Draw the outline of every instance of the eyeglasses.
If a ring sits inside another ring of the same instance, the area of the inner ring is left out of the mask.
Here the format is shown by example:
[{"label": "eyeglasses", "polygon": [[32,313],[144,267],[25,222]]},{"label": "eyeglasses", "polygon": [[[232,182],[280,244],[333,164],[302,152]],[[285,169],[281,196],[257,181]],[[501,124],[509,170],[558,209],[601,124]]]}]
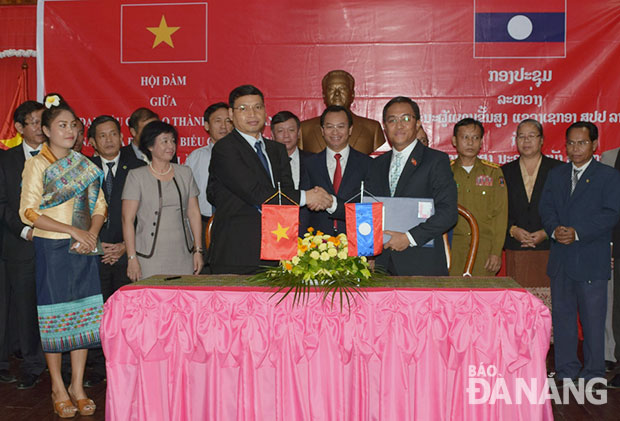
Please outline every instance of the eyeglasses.
[{"label": "eyeglasses", "polygon": [[412,115],[408,114],[404,114],[399,117],[395,116],[391,116],[387,118],[386,123],[390,125],[394,125],[398,123],[399,122],[403,123],[407,123],[411,122],[416,118]]},{"label": "eyeglasses", "polygon": [[533,141],[541,137],[541,135],[539,134],[530,134],[526,136],[525,135],[521,135],[517,136],[517,140],[521,141],[525,141],[526,139],[530,141]]},{"label": "eyeglasses", "polygon": [[240,111],[242,113],[249,112],[252,110],[256,111],[254,112],[259,112],[263,111],[265,107],[264,104],[255,104],[253,105],[241,105],[237,107],[233,107],[233,109]]},{"label": "eyeglasses", "polygon": [[590,143],[592,142],[589,140],[583,140],[577,141],[570,140],[566,141],[566,147],[572,147],[577,146],[581,148],[582,147],[584,147]]}]

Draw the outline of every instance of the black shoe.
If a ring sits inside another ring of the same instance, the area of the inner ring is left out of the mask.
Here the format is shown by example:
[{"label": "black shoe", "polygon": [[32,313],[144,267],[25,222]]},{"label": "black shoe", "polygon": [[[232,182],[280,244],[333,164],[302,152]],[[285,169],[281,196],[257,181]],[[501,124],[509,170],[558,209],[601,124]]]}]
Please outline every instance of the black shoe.
[{"label": "black shoe", "polygon": [[91,388],[96,386],[106,380],[105,378],[100,375],[95,375],[91,376],[83,382],[83,387],[87,388]]},{"label": "black shoe", "polygon": [[620,387],[620,374],[616,374],[607,384],[607,388],[610,389],[619,389]]},{"label": "black shoe", "polygon": [[605,360],[605,370],[606,372],[610,372],[614,370],[617,364],[616,362]]},{"label": "black shoe", "polygon": [[0,370],[0,383],[13,383],[17,381],[16,377],[10,374],[8,370]]},{"label": "black shoe", "polygon": [[40,382],[40,380],[39,376],[34,375],[30,374],[27,374],[20,377],[19,382],[17,386],[17,389],[21,390],[25,390],[33,388],[36,384]]}]

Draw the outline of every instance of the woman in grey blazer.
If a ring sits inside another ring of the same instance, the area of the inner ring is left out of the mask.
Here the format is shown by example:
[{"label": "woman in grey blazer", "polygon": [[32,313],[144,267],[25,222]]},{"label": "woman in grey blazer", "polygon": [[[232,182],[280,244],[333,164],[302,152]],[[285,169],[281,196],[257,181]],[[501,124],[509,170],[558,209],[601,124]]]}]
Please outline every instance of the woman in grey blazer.
[{"label": "woman in grey blazer", "polygon": [[122,197],[123,202],[122,209],[123,234],[128,256],[128,276],[133,282],[157,274],[198,274],[203,266],[202,253],[200,246],[201,217],[197,198],[199,191],[190,168],[169,162],[176,152],[177,132],[173,126],[160,121],[154,121],[145,126],[142,133],[140,148],[150,161],[150,165],[132,170],[127,175]]}]

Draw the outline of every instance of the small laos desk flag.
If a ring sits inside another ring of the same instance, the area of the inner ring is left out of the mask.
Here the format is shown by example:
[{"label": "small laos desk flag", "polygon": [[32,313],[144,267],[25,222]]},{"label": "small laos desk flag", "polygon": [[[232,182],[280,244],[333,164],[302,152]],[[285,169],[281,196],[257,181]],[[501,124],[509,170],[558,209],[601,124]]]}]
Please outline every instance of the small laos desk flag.
[{"label": "small laos desk flag", "polygon": [[262,204],[261,231],[261,245],[260,258],[266,260],[289,260],[297,255],[297,242],[299,227],[299,207],[292,205],[272,205]]},{"label": "small laos desk flag", "polygon": [[348,256],[373,256],[381,253],[383,246],[383,204],[380,202],[372,203],[349,203],[345,204],[346,225],[348,244]]}]

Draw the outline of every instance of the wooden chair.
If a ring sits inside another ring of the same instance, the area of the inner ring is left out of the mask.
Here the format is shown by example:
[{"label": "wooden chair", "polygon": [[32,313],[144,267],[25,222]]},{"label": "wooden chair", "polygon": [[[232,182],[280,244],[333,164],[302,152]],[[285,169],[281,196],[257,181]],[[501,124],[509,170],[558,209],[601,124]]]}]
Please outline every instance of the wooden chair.
[{"label": "wooden chair", "polygon": [[211,232],[213,221],[214,215],[212,215],[208,220],[205,226],[205,246],[207,250],[210,246],[211,236]]},{"label": "wooden chair", "polygon": [[[471,240],[464,270],[463,277],[471,277],[471,275],[477,254],[479,243],[479,228],[476,220],[472,213],[460,204],[458,206],[458,213],[466,219],[470,226],[471,234]],[[444,233],[443,238],[446,254],[446,260],[450,269],[451,255],[450,243],[448,233]]]}]

